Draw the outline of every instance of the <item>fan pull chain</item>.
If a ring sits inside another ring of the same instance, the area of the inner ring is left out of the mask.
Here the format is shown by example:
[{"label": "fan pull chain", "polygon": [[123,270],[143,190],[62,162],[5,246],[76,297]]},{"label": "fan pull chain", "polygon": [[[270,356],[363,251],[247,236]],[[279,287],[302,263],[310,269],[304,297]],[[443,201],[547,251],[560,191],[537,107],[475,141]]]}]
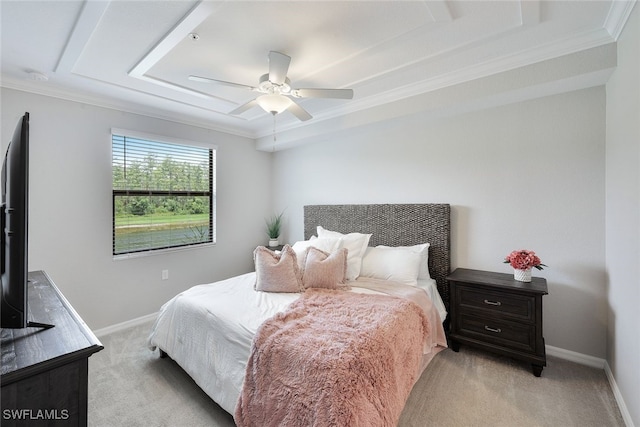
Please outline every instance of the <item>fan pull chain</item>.
[{"label": "fan pull chain", "polygon": [[276,113],[274,112],[272,112],[273,118],[273,139],[272,152],[275,152],[276,136]]}]

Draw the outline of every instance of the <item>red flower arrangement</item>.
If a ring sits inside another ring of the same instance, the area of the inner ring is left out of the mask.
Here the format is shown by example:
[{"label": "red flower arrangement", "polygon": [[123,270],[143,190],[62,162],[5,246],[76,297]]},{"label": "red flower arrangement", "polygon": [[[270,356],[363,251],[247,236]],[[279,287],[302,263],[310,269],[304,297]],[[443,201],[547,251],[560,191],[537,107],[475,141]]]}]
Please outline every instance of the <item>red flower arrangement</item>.
[{"label": "red flower arrangement", "polygon": [[543,270],[543,267],[548,267],[544,264],[542,264],[540,258],[536,255],[534,251],[526,250],[517,250],[512,252],[505,257],[504,263],[508,263],[515,269],[521,270],[525,270],[535,268],[539,270]]}]

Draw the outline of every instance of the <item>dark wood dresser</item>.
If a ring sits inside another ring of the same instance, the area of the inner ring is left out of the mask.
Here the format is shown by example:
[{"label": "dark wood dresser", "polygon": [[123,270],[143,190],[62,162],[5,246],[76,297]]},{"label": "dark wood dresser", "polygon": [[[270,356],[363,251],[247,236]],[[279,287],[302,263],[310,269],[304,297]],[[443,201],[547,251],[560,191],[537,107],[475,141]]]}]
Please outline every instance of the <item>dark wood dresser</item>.
[{"label": "dark wood dresser", "polygon": [[29,304],[29,319],[36,322],[54,324],[52,328],[1,329],[1,410],[0,417],[2,426],[87,426],[87,403],[88,357],[101,350],[103,346],[44,272],[29,272],[28,298]]},{"label": "dark wood dresser", "polygon": [[508,274],[458,268],[447,277],[450,285],[450,313],[451,323],[450,338],[452,350],[459,351],[459,344],[466,344],[531,363],[534,376],[540,376],[546,361],[545,343],[543,333],[542,296],[548,294],[547,284],[544,278],[533,277],[531,282],[522,282],[514,280],[513,275]]}]

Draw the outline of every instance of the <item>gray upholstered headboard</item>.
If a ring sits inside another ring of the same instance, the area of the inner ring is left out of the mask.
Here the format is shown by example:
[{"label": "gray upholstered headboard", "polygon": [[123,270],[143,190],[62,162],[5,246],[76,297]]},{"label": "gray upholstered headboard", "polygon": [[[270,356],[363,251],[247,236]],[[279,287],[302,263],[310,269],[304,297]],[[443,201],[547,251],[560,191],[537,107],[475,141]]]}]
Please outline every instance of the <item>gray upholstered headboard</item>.
[{"label": "gray upholstered headboard", "polygon": [[450,271],[450,204],[373,204],[371,205],[314,205],[304,206],[304,236],[306,240],[316,233],[316,228],[319,224],[326,229],[343,233],[358,232],[372,234],[369,246],[385,245],[392,246],[402,246],[429,243],[429,266],[431,277],[436,280],[439,292],[448,310],[449,307],[449,289],[446,277]]}]

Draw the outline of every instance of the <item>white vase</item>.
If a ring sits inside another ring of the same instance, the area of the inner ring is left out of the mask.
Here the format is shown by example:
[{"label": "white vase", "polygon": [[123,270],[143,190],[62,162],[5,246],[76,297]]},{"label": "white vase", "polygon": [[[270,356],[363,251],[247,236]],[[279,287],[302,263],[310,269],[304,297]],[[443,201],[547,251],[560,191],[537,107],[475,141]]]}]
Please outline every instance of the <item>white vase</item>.
[{"label": "white vase", "polygon": [[279,243],[278,238],[274,238],[276,239],[270,239],[269,242],[269,247],[274,247],[279,246]]},{"label": "white vase", "polygon": [[525,270],[515,269],[514,270],[514,279],[518,281],[525,282],[531,282],[532,277],[531,274],[531,268]]}]

